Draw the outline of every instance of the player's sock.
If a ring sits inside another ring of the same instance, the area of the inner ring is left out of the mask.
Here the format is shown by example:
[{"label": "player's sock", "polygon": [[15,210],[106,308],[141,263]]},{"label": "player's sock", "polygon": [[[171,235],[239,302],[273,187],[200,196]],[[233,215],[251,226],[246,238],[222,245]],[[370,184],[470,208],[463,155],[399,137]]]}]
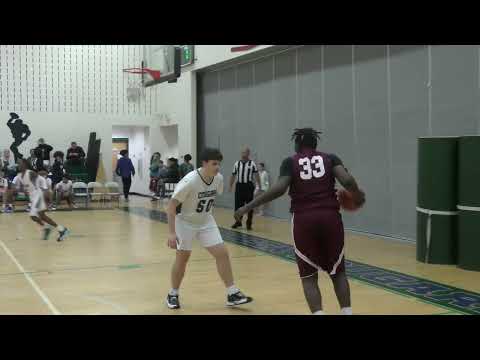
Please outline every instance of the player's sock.
[{"label": "player's sock", "polygon": [[315,312],[311,315],[327,315],[324,311],[320,310]]},{"label": "player's sock", "polygon": [[65,229],[66,228],[61,225],[58,225],[56,229],[60,232],[64,231]]},{"label": "player's sock", "polygon": [[232,295],[238,293],[240,290],[234,285],[233,285],[227,288],[227,295]]},{"label": "player's sock", "polygon": [[169,295],[174,296],[178,296],[179,294],[179,290],[177,289],[173,289],[173,288],[169,291]]},{"label": "player's sock", "polygon": [[52,226],[46,223],[43,225],[44,229],[51,229],[52,227]]},{"label": "player's sock", "polygon": [[350,307],[346,307],[341,309],[341,314],[344,315],[352,315],[352,308]]}]

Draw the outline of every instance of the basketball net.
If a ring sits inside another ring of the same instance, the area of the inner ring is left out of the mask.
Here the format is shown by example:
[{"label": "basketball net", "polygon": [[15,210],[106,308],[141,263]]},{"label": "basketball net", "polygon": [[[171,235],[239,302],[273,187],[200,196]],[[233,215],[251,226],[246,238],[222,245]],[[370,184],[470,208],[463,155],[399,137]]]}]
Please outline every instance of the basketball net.
[{"label": "basketball net", "polygon": [[146,68],[128,68],[123,70],[124,74],[127,78],[127,101],[130,103],[137,103],[145,98],[145,88],[143,84],[144,77],[149,77],[157,81],[160,77],[160,72]]}]

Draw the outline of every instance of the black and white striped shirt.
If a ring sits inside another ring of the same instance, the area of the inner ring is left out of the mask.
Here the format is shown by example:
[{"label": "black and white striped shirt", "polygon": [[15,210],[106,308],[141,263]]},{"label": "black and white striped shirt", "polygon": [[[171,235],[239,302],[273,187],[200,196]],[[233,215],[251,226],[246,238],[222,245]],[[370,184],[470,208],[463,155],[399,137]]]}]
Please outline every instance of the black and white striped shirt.
[{"label": "black and white striped shirt", "polygon": [[236,178],[237,183],[253,183],[253,178],[254,174],[258,172],[256,164],[252,160],[244,161],[240,160],[235,163],[233,168],[233,172],[232,174],[237,177]]}]

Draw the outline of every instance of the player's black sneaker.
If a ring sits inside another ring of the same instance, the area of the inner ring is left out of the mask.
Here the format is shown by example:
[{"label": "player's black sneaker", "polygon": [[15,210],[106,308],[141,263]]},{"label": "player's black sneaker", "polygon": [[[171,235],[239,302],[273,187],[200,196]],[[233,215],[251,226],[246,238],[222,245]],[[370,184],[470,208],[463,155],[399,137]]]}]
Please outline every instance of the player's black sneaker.
[{"label": "player's black sneaker", "polygon": [[230,227],[233,229],[235,229],[239,227],[242,227],[242,223],[240,222],[236,222]]},{"label": "player's black sneaker", "polygon": [[249,303],[253,301],[253,298],[246,296],[240,291],[237,292],[237,293],[230,295],[227,296],[227,306],[233,306],[245,304]]},{"label": "player's black sneaker", "polygon": [[166,302],[167,306],[171,309],[179,309],[180,307],[179,299],[179,295],[172,295],[168,294],[167,297]]},{"label": "player's black sneaker", "polygon": [[49,236],[51,232],[51,228],[47,227],[49,228],[44,228],[43,231],[43,240],[48,240]]},{"label": "player's black sneaker", "polygon": [[69,230],[66,228],[65,227],[63,231],[59,231],[59,236],[57,240],[59,242],[63,241],[68,234],[69,234]]}]

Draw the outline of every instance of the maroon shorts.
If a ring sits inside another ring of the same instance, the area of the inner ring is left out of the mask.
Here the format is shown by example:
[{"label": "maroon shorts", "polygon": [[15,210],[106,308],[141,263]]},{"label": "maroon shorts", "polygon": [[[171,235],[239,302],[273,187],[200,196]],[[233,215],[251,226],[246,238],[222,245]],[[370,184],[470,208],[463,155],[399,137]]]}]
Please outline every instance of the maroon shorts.
[{"label": "maroon shorts", "polygon": [[345,271],[344,256],[344,229],[341,215],[337,210],[321,209],[314,209],[307,212],[295,213],[292,219],[292,229],[295,251],[300,277],[303,278],[311,276],[322,270],[332,275]]}]

